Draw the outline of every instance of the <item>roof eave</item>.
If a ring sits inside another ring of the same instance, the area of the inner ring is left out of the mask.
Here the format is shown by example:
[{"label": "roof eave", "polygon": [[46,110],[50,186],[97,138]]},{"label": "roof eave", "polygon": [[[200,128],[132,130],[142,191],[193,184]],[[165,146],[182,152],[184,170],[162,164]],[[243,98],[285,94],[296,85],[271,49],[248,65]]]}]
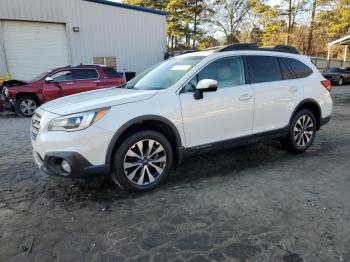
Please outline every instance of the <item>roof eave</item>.
[{"label": "roof eave", "polygon": [[131,5],[122,3],[114,2],[106,0],[83,0],[86,1],[101,4],[117,7],[133,10],[138,11],[155,14],[165,16],[167,15],[167,12],[153,9],[146,8],[138,6]]},{"label": "roof eave", "polygon": [[350,35],[349,35],[347,36],[346,36],[342,38],[341,38],[329,43],[328,46],[337,45],[350,45]]}]

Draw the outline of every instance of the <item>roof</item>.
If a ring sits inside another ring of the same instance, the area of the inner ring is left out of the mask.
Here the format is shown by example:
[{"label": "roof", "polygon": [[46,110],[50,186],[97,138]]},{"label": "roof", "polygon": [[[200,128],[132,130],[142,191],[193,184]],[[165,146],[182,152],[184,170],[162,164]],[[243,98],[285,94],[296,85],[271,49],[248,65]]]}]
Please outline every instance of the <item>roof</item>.
[{"label": "roof", "polygon": [[344,37],[329,43],[328,45],[330,46],[335,45],[350,45],[350,35]]},{"label": "roof", "polygon": [[263,49],[261,50],[237,50],[221,52],[216,52],[214,48],[214,50],[210,50],[195,52],[190,53],[177,56],[174,58],[179,58],[194,57],[198,56],[207,57],[214,55],[217,57],[227,57],[233,55],[231,54],[243,55],[241,56],[248,55],[260,55],[265,56],[263,55],[271,56],[284,57],[291,58],[292,57],[301,61],[307,64],[311,63],[310,57],[302,55],[293,53],[279,52],[275,52],[277,51]]},{"label": "roof", "polygon": [[163,16],[167,15],[167,12],[162,11],[153,9],[145,8],[143,7],[126,4],[112,1],[108,0],[83,0],[85,1],[112,6],[117,7],[133,10],[149,13],[160,15],[164,15]]}]

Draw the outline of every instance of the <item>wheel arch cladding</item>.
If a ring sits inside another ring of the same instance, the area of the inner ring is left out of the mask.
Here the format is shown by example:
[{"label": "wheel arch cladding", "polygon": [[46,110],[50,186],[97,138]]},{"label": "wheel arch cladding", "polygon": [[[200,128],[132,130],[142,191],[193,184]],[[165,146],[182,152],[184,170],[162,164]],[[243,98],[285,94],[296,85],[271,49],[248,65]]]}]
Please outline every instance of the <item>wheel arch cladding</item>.
[{"label": "wheel arch cladding", "polygon": [[182,146],[181,138],[179,133],[177,129],[174,124],[167,119],[163,117],[154,115],[149,115],[147,116],[138,117],[129,121],[122,126],[114,135],[108,147],[106,157],[106,164],[111,164],[113,161],[114,154],[119,145],[130,135],[136,132],[146,130],[151,130],[156,131],[164,135],[169,141],[173,149],[175,157],[178,157],[178,148]]},{"label": "wheel arch cladding", "polygon": [[28,92],[29,93],[24,92],[20,92],[15,95],[16,100],[20,99],[20,98],[28,96],[29,97],[33,97],[36,101],[39,105],[40,104],[40,100],[38,96],[34,93]]},{"label": "wheel arch cladding", "polygon": [[307,109],[314,113],[317,123],[317,130],[319,130],[321,125],[321,120],[322,112],[318,102],[312,99],[306,99],[301,102],[298,105],[294,111],[291,118],[290,122],[291,122],[293,118],[300,110]]}]

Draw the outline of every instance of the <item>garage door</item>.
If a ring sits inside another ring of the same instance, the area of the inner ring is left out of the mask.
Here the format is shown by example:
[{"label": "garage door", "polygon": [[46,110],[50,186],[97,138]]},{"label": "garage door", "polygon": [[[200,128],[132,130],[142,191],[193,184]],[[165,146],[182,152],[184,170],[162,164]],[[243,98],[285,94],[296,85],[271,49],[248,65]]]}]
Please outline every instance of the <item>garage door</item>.
[{"label": "garage door", "polygon": [[2,21],[3,36],[5,52],[8,69],[11,74],[12,79],[29,80],[42,73],[52,68],[64,66],[69,64],[69,59],[67,45],[66,32],[64,24],[45,23],[33,22],[11,21]]}]

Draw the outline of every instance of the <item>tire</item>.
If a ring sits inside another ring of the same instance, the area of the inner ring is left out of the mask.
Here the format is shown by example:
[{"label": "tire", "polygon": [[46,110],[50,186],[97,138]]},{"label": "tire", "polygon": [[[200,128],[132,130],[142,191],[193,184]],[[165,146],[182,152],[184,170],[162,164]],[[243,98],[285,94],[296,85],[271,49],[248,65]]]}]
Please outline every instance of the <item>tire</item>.
[{"label": "tire", "polygon": [[[173,162],[174,154],[170,143],[165,136],[158,132],[154,131],[139,131],[126,138],[117,149],[112,166],[112,179],[118,186],[127,191],[138,192],[152,190],[166,181]],[[138,150],[141,149],[142,153]]]},{"label": "tire", "polygon": [[305,151],[312,145],[315,138],[316,133],[317,129],[317,124],[315,115],[311,111],[307,109],[303,109],[296,114],[293,118],[290,125],[288,136],[281,141],[282,145],[291,153],[301,153]]},{"label": "tire", "polygon": [[337,84],[339,85],[337,86],[342,86],[344,82],[343,78],[341,77],[340,77]]},{"label": "tire", "polygon": [[15,105],[14,104],[16,114],[21,117],[31,117],[34,113],[35,109],[38,108],[39,104],[37,100],[32,96],[24,96],[16,100]]}]

